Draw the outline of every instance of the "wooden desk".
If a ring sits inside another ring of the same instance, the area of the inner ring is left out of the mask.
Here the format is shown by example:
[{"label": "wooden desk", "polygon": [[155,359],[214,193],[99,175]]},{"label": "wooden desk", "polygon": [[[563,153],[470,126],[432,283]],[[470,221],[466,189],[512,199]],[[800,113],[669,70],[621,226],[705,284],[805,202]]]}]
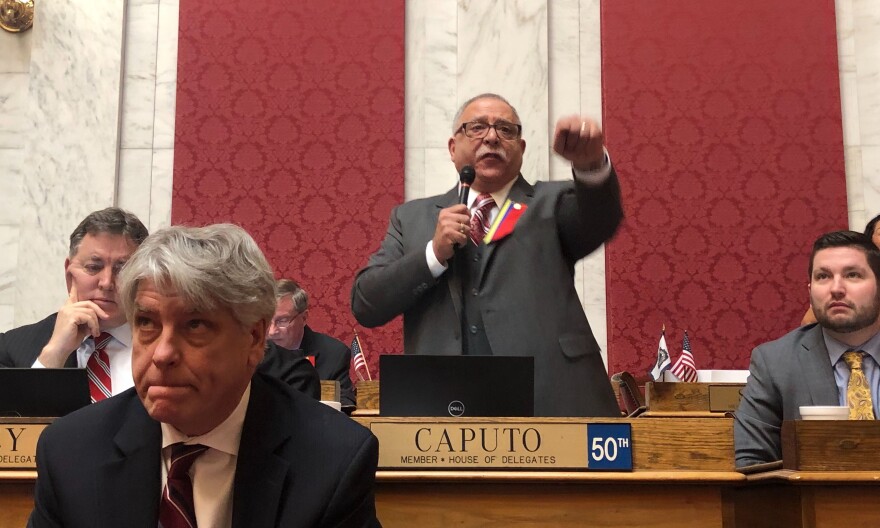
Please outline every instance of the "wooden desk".
[{"label": "wooden desk", "polygon": [[[746,480],[743,475],[733,472],[674,472],[595,473],[535,472],[399,472],[379,471],[377,475],[376,503],[379,518],[385,528],[423,526],[512,526],[559,527],[576,526],[677,528],[700,527],[735,528],[732,489]],[[35,472],[6,472],[0,473],[0,527],[23,527],[32,508]]]},{"label": "wooden desk", "polygon": [[[735,528],[732,489],[746,482],[746,477],[734,470],[733,455],[732,420],[714,418],[614,419],[529,418],[525,419],[484,419],[500,423],[511,421],[543,423],[623,422],[632,424],[633,472],[525,471],[378,471],[377,476],[377,508],[380,519],[385,527],[435,526],[524,526],[681,527],[712,527]],[[455,419],[388,418],[373,416],[360,416],[355,419],[367,427],[376,422],[418,421],[455,423]]]},{"label": "wooden desk", "polygon": [[421,526],[469,526],[572,527],[595,526],[608,527],[697,528],[735,528],[732,488],[746,480],[743,475],[733,472],[688,472],[662,471],[625,473],[455,472],[378,472],[377,477],[377,507],[379,519],[386,528]]},{"label": "wooden desk", "polygon": [[21,527],[25,526],[29,515],[33,507],[34,484],[36,479],[36,471],[7,471],[0,471],[0,527],[6,528]]},{"label": "wooden desk", "polygon": [[773,528],[784,526],[827,528],[848,528],[875,527],[880,519],[880,472],[847,471],[843,472],[803,472],[788,470],[779,470],[747,476],[748,485],[737,490],[734,503],[740,525],[758,528]]},{"label": "wooden desk", "polygon": [[[634,472],[496,471],[378,471],[377,476],[377,509],[383,526],[479,526],[490,524],[525,526],[592,526],[720,527],[733,528],[731,489],[745,482],[745,476],[733,470],[732,421],[714,418],[622,419],[588,420],[600,422],[616,421],[632,423]],[[32,506],[33,472],[28,472],[30,480],[20,475],[17,482],[4,481],[10,494],[3,493],[1,508],[6,511],[7,500],[18,513],[7,525],[22,526]],[[409,419],[369,416],[356,419],[367,427],[373,421],[413,421]],[[526,421],[555,422],[585,421],[560,418],[526,419]],[[499,422],[512,419],[492,419]]]},{"label": "wooden desk", "polygon": [[[378,516],[386,528],[421,526],[471,526],[564,527],[571,526],[681,528],[695,527],[752,528],[806,527],[823,528],[875,526],[880,516],[880,472],[801,472],[782,470],[746,476],[733,470],[732,427],[728,420],[716,418],[641,418],[625,420],[632,423],[634,472],[492,471],[378,471],[376,498]],[[32,495],[36,473],[32,471],[0,471],[0,528],[24,526],[33,505]],[[357,419],[366,424],[380,417],[365,417]]]},{"label": "wooden desk", "polygon": [[[377,508],[379,517],[386,528],[421,526],[474,526],[561,527],[576,526],[676,528],[680,527],[767,528],[791,527],[840,528],[874,527],[880,517],[880,475],[847,472],[843,474],[799,474],[784,471],[746,477],[734,472],[672,472],[594,473],[527,473],[381,472],[377,474]],[[35,472],[0,472],[0,527],[23,527],[33,506],[32,496]],[[852,508],[852,500],[856,500],[859,508]]]}]

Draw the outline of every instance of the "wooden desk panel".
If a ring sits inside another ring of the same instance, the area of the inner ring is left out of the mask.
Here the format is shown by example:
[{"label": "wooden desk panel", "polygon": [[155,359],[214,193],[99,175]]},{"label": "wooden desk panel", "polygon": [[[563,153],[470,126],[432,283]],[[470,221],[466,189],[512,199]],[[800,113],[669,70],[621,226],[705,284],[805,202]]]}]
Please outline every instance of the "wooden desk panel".
[{"label": "wooden desk panel", "polygon": [[779,470],[747,476],[748,485],[736,490],[734,503],[737,514],[738,528],[775,528],[783,526],[818,528],[843,528],[876,527],[880,517],[880,472],[849,471],[833,472],[803,472],[787,470]]},{"label": "wooden desk panel", "polygon": [[36,471],[0,471],[0,528],[13,528],[24,527],[33,508],[34,483],[36,478]]},{"label": "wooden desk panel", "polygon": [[713,528],[734,528],[732,510],[727,503],[720,487],[689,484],[672,486],[667,483],[649,483],[569,482],[558,481],[537,483],[443,483],[381,482],[377,494],[378,517],[386,528],[422,526],[449,526],[592,527]]}]

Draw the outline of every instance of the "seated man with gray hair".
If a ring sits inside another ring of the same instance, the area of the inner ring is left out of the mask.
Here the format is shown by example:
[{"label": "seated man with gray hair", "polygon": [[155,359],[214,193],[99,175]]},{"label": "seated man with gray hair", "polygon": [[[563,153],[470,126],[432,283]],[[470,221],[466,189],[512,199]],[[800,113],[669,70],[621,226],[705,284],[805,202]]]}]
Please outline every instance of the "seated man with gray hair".
[{"label": "seated man with gray hair", "polygon": [[201,228],[171,227],[148,237],[123,270],[119,278],[120,297],[132,328],[134,389],[58,419],[43,432],[37,447],[38,477],[35,488],[35,507],[28,524],[35,527],[150,526],[314,527],[331,526],[377,526],[374,492],[379,442],[366,428],[270,376],[255,372],[264,355],[267,328],[275,310],[274,281],[271,268],[252,238],[238,226],[218,225]]},{"label": "seated man with gray hair", "polygon": [[355,406],[355,396],[350,376],[351,350],[342,342],[328,335],[317,332],[307,325],[309,310],[309,295],[296,281],[289,279],[281,279],[276,282],[276,293],[277,307],[268,330],[268,340],[285,351],[300,351],[307,357],[311,356],[321,380],[339,381],[340,403],[344,406]]}]

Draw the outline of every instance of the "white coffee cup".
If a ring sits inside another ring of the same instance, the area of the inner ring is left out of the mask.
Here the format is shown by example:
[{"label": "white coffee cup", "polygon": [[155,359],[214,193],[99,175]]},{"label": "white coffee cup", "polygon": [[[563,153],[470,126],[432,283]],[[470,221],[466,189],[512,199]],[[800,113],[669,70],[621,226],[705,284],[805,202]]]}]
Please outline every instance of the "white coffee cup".
[{"label": "white coffee cup", "polygon": [[845,406],[800,406],[799,409],[801,416],[803,420],[847,420],[849,416],[849,407]]},{"label": "white coffee cup", "polygon": [[321,404],[322,403],[338,411],[341,411],[341,403],[337,401],[331,401],[321,400]]}]

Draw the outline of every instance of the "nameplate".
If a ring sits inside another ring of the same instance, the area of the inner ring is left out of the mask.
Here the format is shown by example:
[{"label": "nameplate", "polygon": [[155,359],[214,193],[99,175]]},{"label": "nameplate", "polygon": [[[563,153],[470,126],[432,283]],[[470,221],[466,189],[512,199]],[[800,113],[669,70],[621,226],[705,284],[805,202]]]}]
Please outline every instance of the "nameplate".
[{"label": "nameplate", "polygon": [[379,469],[494,470],[526,469],[531,470],[632,470],[631,424],[627,423],[551,423],[467,421],[436,422],[392,422],[372,421],[369,426],[380,442]]},{"label": "nameplate", "polygon": [[45,428],[49,425],[48,420],[44,423],[23,422],[17,423],[0,420],[0,469],[36,469],[36,451],[37,441]]},{"label": "nameplate", "polygon": [[738,409],[744,384],[727,384],[725,385],[709,385],[709,408],[710,412],[734,412]]}]

